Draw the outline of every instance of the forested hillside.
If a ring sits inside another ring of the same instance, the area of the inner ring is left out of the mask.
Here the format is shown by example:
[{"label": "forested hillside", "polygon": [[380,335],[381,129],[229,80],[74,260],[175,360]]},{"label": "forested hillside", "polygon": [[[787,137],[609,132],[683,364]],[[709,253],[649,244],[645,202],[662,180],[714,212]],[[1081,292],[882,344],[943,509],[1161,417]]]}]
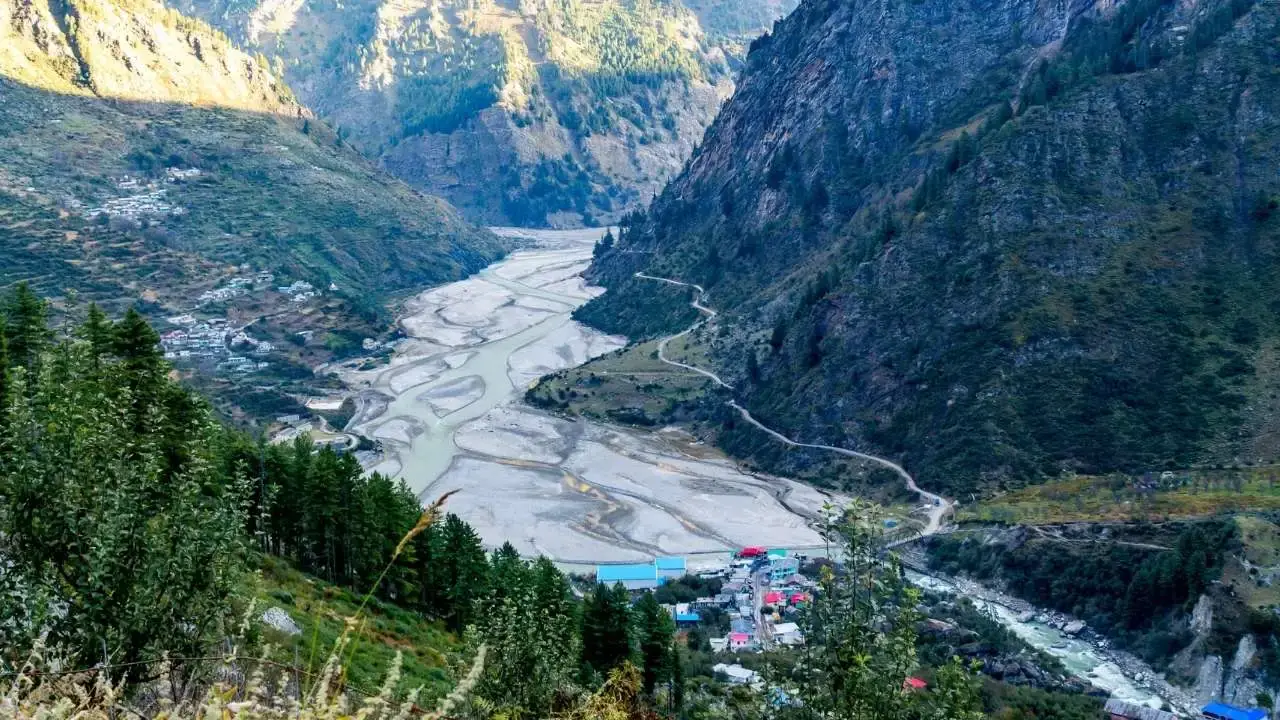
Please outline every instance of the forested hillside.
[{"label": "forested hillside", "polygon": [[[394,292],[460,278],[488,264],[505,250],[500,240],[465,223],[453,208],[378,171],[299,104],[265,59],[239,51],[224,35],[153,0],[73,0],[58,17],[44,3],[0,3],[0,255],[0,285],[26,280],[62,305],[69,292],[118,310],[136,302],[153,319],[191,314],[240,326],[253,323],[257,339],[275,345],[260,385],[283,386],[312,378],[309,367],[381,333],[388,319],[383,303]],[[299,281],[319,291],[301,301],[276,290]],[[224,372],[203,375],[218,378],[220,398],[232,396]],[[254,416],[282,405],[277,398],[250,410]],[[250,404],[238,396],[226,408],[231,414]],[[207,371],[228,355],[209,355]],[[253,277],[257,286],[238,286]]]},{"label": "forested hillside", "polygon": [[[696,335],[753,413],[793,438],[873,451],[902,460],[926,487],[957,494],[1034,481],[1063,472],[1144,471],[1276,456],[1275,355],[1280,179],[1274,171],[1280,124],[1277,49],[1280,14],[1274,4],[1234,0],[1055,4],[1038,0],[892,3],[808,0],[753,49],[738,88],[691,162],[645,215],[634,218],[590,272],[611,291],[579,314],[604,329],[638,335],[657,332],[648,319],[687,302],[687,297],[631,275],[638,270],[707,286],[707,303],[724,311],[717,334]],[[791,471],[806,459],[737,427],[722,434],[721,444],[738,454]]]},{"label": "forested hillside", "polygon": [[794,0],[742,0],[683,4],[666,0],[357,0],[350,2],[179,0],[174,5],[227,30],[238,41],[274,59],[303,99],[355,146],[416,187],[445,197],[478,223],[536,226],[615,222],[625,211],[647,203],[681,166],[731,90],[733,77],[748,43],[794,6]]},{"label": "forested hillside", "polygon": [[[154,332],[134,310],[113,322],[94,304],[73,309],[71,321],[51,328],[46,303],[22,284],[0,301],[0,553],[0,681],[6,709],[18,717],[137,715],[175,717],[253,717],[340,716],[356,701],[367,718],[394,717],[421,703],[456,718],[547,717],[652,719],[662,717],[798,718],[799,708],[823,707],[835,715],[978,720],[984,704],[973,669],[945,656],[944,645],[920,636],[921,596],[904,584],[895,566],[872,561],[882,555],[881,523],[855,509],[832,522],[832,541],[844,543],[848,569],[823,572],[805,627],[811,646],[805,663],[787,653],[774,681],[803,702],[764,705],[758,690],[729,691],[708,677],[686,684],[685,665],[698,649],[678,643],[675,622],[654,594],[595,584],[576,597],[569,580],[548,559],[524,560],[508,544],[489,554],[467,523],[442,511],[447,495],[424,509],[406,488],[375,474],[366,478],[351,458],[301,442],[289,447],[266,448],[215,422],[206,403],[171,380]],[[425,644],[398,646],[380,690],[370,690],[369,649],[404,637]],[[1022,693],[1007,687],[987,699],[1020,718],[1018,707],[1053,707],[1053,692]],[[254,566],[262,567],[274,607],[264,614],[239,598]],[[313,628],[308,654],[279,652],[295,616]],[[1052,717],[1073,718],[1092,706],[1073,694]],[[924,672],[932,679],[929,693],[904,690],[906,675]],[[300,579],[283,564],[287,561],[334,584]],[[983,627],[1005,649],[1016,641]],[[339,607],[352,613],[343,619],[323,616]],[[357,604],[343,586],[367,594]],[[323,625],[330,648],[316,647]]]}]

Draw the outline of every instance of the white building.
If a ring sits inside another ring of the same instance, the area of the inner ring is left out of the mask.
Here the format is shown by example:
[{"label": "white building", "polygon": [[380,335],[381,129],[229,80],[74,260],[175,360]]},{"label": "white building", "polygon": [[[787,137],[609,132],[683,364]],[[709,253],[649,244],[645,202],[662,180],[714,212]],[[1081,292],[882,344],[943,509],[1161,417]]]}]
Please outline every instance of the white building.
[{"label": "white building", "polygon": [[724,675],[730,684],[747,685],[758,683],[760,679],[759,673],[748,669],[736,664],[731,665],[723,663],[720,663],[713,666],[713,671],[718,674]]},{"label": "white building", "polygon": [[773,639],[777,642],[784,645],[798,645],[803,644],[804,640],[803,635],[798,625],[793,622],[776,624],[773,628]]}]

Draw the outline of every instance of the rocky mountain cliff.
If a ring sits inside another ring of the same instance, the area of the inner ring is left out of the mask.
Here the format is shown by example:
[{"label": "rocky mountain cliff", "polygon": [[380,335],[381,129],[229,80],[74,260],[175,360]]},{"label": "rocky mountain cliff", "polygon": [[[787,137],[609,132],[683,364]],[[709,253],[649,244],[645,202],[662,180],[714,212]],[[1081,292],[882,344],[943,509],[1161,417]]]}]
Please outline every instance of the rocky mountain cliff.
[{"label": "rocky mountain cliff", "polygon": [[[706,285],[709,303],[726,311],[719,332],[703,342],[755,414],[793,438],[870,450],[901,459],[925,484],[953,494],[1023,483],[1064,471],[1145,470],[1207,462],[1256,461],[1276,454],[1277,242],[1280,237],[1280,72],[1280,9],[1250,0],[1053,0],[871,1],[807,0],[752,50],[737,90],[680,176],[595,264],[592,276],[612,289],[581,316],[610,331],[653,334],[654,303],[672,304],[669,292],[631,274],[638,270]],[[801,460],[732,427],[721,439],[729,449],[784,468]]]},{"label": "rocky mountain cliff", "polygon": [[699,0],[685,4],[660,0],[373,0],[302,2],[295,0],[174,0],[176,6],[221,26],[240,42],[273,58],[303,100],[366,154],[412,185],[449,199],[477,223],[560,226],[616,221],[622,214],[648,202],[685,161],[732,88],[732,77],[749,42],[795,5],[795,0]]},{"label": "rocky mountain cliff", "polygon": [[[280,392],[304,393],[314,364],[360,348],[363,338],[380,336],[389,320],[383,302],[396,292],[464,277],[502,255],[505,243],[465,222],[452,207],[380,172],[301,105],[265,61],[240,51],[219,32],[151,0],[0,0],[0,255],[0,285],[27,280],[64,310],[78,312],[73,303],[94,300],[116,310],[136,303],[146,310],[163,332],[175,328],[162,318],[189,315],[251,327],[254,340],[269,342],[251,362],[238,352],[210,340],[190,355],[209,367],[206,376],[232,382],[241,408],[257,404],[258,415],[297,407],[292,401],[279,405]],[[275,400],[260,404],[246,388],[270,387]]]}]

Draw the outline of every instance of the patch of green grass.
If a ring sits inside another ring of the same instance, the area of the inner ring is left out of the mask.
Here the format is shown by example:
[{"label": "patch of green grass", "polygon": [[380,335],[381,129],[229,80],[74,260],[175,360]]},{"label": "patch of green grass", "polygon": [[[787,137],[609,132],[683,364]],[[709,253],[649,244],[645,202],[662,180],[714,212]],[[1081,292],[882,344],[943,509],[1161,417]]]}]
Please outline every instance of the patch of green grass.
[{"label": "patch of green grass", "polygon": [[1120,474],[1101,476],[1074,476],[1009,492],[971,506],[959,506],[956,517],[961,521],[1040,525],[1074,522],[1125,521],[1148,519],[1205,517],[1226,512],[1280,510],[1280,465],[1250,468],[1214,470],[1204,469],[1138,477]]},{"label": "patch of green grass", "polygon": [[704,397],[711,388],[711,382],[701,375],[662,363],[657,357],[657,341],[651,341],[631,346],[571,370],[556,373],[545,378],[527,393],[527,400],[538,406],[593,418],[639,425],[652,425],[669,422],[679,416],[682,407],[691,407]]},{"label": "patch of green grass", "polygon": [[[346,684],[358,692],[376,692],[383,682],[396,653],[401,652],[403,661],[401,678],[396,688],[397,695],[402,696],[421,686],[418,704],[425,705],[447,693],[455,683],[451,668],[461,649],[460,639],[445,630],[441,623],[374,598],[361,611],[344,655]],[[277,558],[265,557],[259,580],[251,591],[259,614],[269,607],[279,607],[285,610],[302,631],[300,635],[292,636],[262,625],[261,641],[273,645],[278,662],[297,665],[319,674],[350,618],[355,618],[363,596],[303,574]]]}]

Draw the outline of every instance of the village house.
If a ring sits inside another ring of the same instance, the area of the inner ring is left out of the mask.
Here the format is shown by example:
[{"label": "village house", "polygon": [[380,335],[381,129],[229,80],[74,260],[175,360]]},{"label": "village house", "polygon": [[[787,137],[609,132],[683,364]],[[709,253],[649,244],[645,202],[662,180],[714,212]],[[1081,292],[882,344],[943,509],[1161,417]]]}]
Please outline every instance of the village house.
[{"label": "village house", "polygon": [[1213,702],[1203,707],[1201,711],[1202,718],[1206,720],[1266,720],[1268,714],[1266,710],[1259,708],[1244,708],[1220,702]]},{"label": "village house", "polygon": [[791,646],[803,644],[804,640],[803,635],[798,625],[792,622],[776,624],[773,628],[773,639],[780,644]]},{"label": "village house", "polygon": [[769,572],[771,584],[783,584],[799,573],[799,562],[798,558],[790,557],[776,557],[769,560]]},{"label": "village house", "polygon": [[598,582],[611,586],[621,584],[627,589],[631,591],[656,589],[659,585],[657,572],[654,564],[627,564],[625,565],[602,565],[597,568],[596,577]]},{"label": "village house", "polygon": [[725,676],[728,683],[736,685],[749,685],[757,683],[761,678],[758,673],[736,664],[730,664],[720,663],[713,666],[713,672]]},{"label": "village house", "polygon": [[738,652],[748,649],[751,643],[751,637],[747,633],[739,632],[732,632],[727,636],[728,644],[728,649],[734,652]]}]

